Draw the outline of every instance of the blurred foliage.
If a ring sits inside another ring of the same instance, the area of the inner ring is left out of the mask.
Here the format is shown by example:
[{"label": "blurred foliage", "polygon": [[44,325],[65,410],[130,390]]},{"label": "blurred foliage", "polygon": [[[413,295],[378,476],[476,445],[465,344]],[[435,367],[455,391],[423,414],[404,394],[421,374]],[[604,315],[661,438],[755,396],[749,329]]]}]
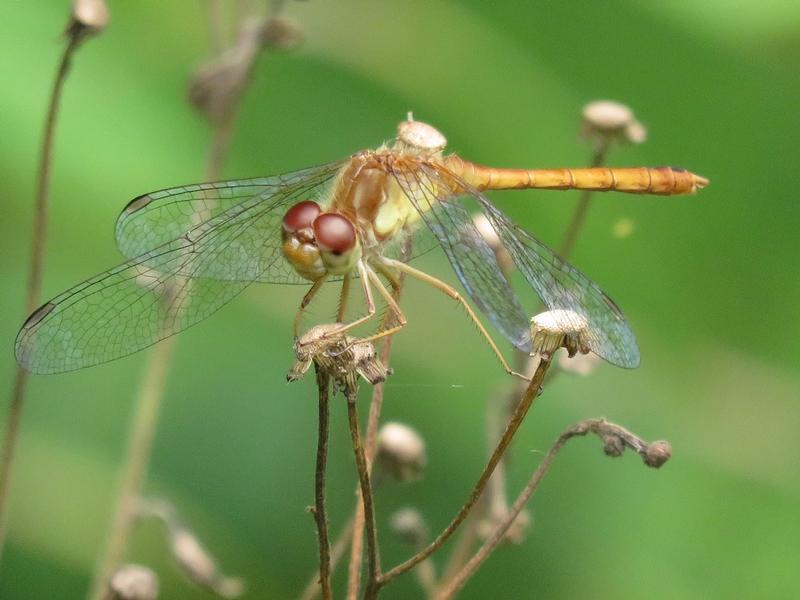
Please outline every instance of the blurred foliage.
[{"label": "blurred foliage", "polygon": [[[612,164],[679,164],[711,178],[712,185],[695,198],[644,198],[615,194],[597,196],[572,261],[606,289],[626,311],[642,345],[643,367],[628,372],[604,365],[589,378],[558,377],[525,423],[508,471],[515,490],[562,428],[581,418],[604,415],[648,438],[668,438],[675,448],[675,459],[660,472],[649,472],[633,456],[612,462],[601,455],[597,440],[578,440],[562,454],[533,503],[536,524],[523,546],[501,549],[466,587],[463,597],[634,597],[663,598],[792,597],[800,587],[798,443],[800,386],[797,165],[800,44],[800,3],[612,0],[607,2],[313,1],[289,5],[307,36],[301,51],[262,59],[241,112],[226,174],[235,177],[282,172],[337,158],[388,139],[407,109],[446,132],[452,150],[476,161],[505,166],[579,166],[589,161],[590,149],[576,142],[581,105],[604,96],[631,104],[651,134],[644,145],[613,152]],[[248,580],[252,598],[291,598],[316,568],[316,530],[304,507],[312,503],[316,408],[313,382],[283,383],[291,358],[290,319],[302,290],[256,286],[225,310],[180,338],[154,450],[148,490],[170,497],[227,570]],[[109,30],[80,49],[66,89],[57,138],[45,295],[50,296],[120,260],[111,235],[115,216],[128,199],[143,192],[200,179],[210,136],[206,124],[187,107],[184,90],[189,72],[208,56],[206,2],[113,2]],[[144,363],[144,354],[101,367],[31,380],[12,501],[11,530],[0,582],[1,598],[82,597],[106,527],[134,394]],[[431,465],[421,483],[381,490],[377,500],[386,567],[402,559],[408,550],[387,531],[387,518],[395,508],[413,503],[435,527],[442,527],[465,496],[483,461],[485,398],[508,382],[465,318],[437,293],[411,284],[403,301],[411,323],[397,338],[384,416],[414,425],[426,438]],[[0,375],[6,389],[13,370],[12,341],[21,322],[38,143],[68,3],[60,0],[0,3],[0,195],[2,199],[0,335],[6,349]],[[521,192],[493,196],[504,210],[551,245],[559,241],[576,199],[574,194]],[[342,403],[334,407],[330,474],[330,512],[335,532],[350,510],[355,482]],[[129,558],[157,569],[165,598],[207,598],[183,582],[170,563],[157,527],[143,526],[135,536]],[[387,599],[417,595],[412,576],[386,589]],[[455,281],[443,258],[426,258],[425,267]],[[612,232],[621,218],[633,224],[632,235],[620,240]],[[311,316],[327,320],[334,306],[320,303]]]}]

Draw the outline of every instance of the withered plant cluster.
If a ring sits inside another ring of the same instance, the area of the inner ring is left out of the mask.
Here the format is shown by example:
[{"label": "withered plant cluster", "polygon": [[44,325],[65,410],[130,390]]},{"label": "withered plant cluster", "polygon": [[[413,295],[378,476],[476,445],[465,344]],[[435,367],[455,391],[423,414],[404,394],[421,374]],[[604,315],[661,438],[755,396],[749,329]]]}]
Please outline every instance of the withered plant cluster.
[{"label": "withered plant cluster", "polygon": [[[387,569],[382,566],[375,503],[376,490],[382,482],[417,480],[426,466],[425,442],[413,428],[399,423],[381,423],[385,379],[390,376],[391,336],[382,339],[379,347],[344,335],[325,335],[335,325],[318,325],[307,332],[294,344],[297,361],[289,373],[289,380],[300,379],[313,365],[317,384],[319,419],[313,515],[318,530],[319,568],[299,597],[333,599],[332,574],[349,550],[346,598],[374,598],[398,576],[413,571],[425,597],[435,599],[453,598],[482,564],[503,542],[521,542],[531,521],[524,509],[560,450],[570,439],[591,433],[601,438],[605,454],[616,457],[631,448],[651,467],[659,467],[671,457],[667,442],[647,443],[629,431],[603,419],[586,419],[566,429],[544,456],[515,500],[509,504],[503,461],[515,435],[537,398],[551,385],[557,372],[591,373],[597,359],[586,344],[580,326],[567,331],[547,312],[532,318],[533,355],[518,355],[515,370],[529,375],[505,395],[488,398],[487,420],[488,458],[466,499],[443,530],[433,536],[420,511],[410,508],[396,512],[389,521],[391,531],[407,542],[414,552],[406,561]],[[174,347],[174,337],[153,348],[135,399],[126,457],[120,469],[120,483],[107,541],[100,553],[88,597],[92,600],[111,598],[146,599],[158,597],[158,576],[146,566],[123,563],[134,525],[144,519],[160,521],[173,558],[190,580],[220,597],[233,598],[245,592],[244,581],[226,576],[168,500],[141,496]],[[285,2],[257,3],[208,0],[213,57],[195,72],[189,84],[188,100],[209,122],[212,134],[204,180],[218,180],[229,149],[239,103],[249,84],[257,59],[267,51],[291,49],[301,42],[300,28],[280,15]],[[65,30],[65,44],[54,81],[45,124],[37,182],[34,228],[26,309],[29,314],[38,304],[43,273],[52,150],[61,95],[74,54],[87,39],[102,32],[110,19],[104,0],[74,0]],[[331,400],[341,393],[345,398],[358,482],[357,497],[350,519],[339,526],[337,540],[330,540],[325,485]],[[642,143],[646,132],[628,107],[602,100],[584,107],[582,135],[593,147],[591,166],[601,166],[614,143]],[[0,557],[3,545],[14,455],[25,396],[26,372],[20,368],[16,373],[0,461]],[[582,192],[560,248],[560,256],[568,259],[590,207],[591,192]],[[476,226],[492,248],[507,278],[514,265],[486,219],[476,217]],[[362,380],[373,386],[365,428],[358,414],[358,389]],[[445,564],[434,565],[450,537],[460,534]],[[398,302],[403,288],[402,274],[391,296]],[[411,253],[410,240],[403,249],[406,259]],[[383,326],[391,326],[389,313]]]}]

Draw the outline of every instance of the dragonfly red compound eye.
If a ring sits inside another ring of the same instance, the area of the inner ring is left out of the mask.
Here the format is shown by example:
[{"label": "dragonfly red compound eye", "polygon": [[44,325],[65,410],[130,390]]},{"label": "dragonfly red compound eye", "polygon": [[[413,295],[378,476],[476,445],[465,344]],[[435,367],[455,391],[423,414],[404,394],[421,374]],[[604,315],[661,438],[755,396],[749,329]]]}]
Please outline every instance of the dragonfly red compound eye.
[{"label": "dragonfly red compound eye", "polygon": [[311,227],[313,222],[319,215],[321,210],[318,204],[314,201],[307,200],[298,203],[292,206],[285,214],[283,218],[283,228],[287,231],[294,232],[304,228]]},{"label": "dragonfly red compound eye", "polygon": [[340,214],[332,213],[325,213],[316,218],[313,223],[313,229],[317,245],[323,250],[329,251],[338,254],[342,254],[353,249],[356,243],[356,235],[354,227],[350,220]]}]

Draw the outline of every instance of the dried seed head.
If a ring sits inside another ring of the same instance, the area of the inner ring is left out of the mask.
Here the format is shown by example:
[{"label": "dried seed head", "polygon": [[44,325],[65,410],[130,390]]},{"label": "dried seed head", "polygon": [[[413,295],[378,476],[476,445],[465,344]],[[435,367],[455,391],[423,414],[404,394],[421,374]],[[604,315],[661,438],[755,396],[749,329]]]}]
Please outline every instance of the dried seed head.
[{"label": "dried seed head", "polygon": [[399,123],[397,128],[398,134],[398,140],[406,147],[413,150],[434,153],[443,150],[447,143],[445,136],[431,125],[421,122],[413,120],[413,115],[409,112],[407,120]]},{"label": "dried seed head", "polygon": [[556,309],[538,314],[531,319],[531,355],[537,354],[547,361],[560,346],[566,348],[570,357],[574,356],[578,352],[585,354],[591,350],[588,338],[588,323],[584,317],[572,311],[560,309]]},{"label": "dried seed head", "polygon": [[377,444],[376,465],[383,472],[401,482],[416,480],[427,463],[424,439],[412,428],[398,422],[390,422],[383,425],[378,433]]},{"label": "dried seed head", "polygon": [[606,100],[598,100],[585,105],[583,109],[583,120],[581,134],[585,139],[598,141],[601,145],[613,140],[635,143],[642,143],[646,138],[646,128],[635,119],[633,112],[628,106],[614,101]]},{"label": "dried seed head", "polygon": [[671,446],[668,441],[658,440],[649,444],[642,456],[645,463],[649,466],[655,468],[659,468],[671,458],[672,452]]},{"label": "dried seed head", "polygon": [[261,40],[265,47],[275,50],[286,51],[294,49],[300,45],[304,39],[303,32],[299,25],[294,21],[288,18],[282,17],[271,17],[265,24],[261,32]]},{"label": "dried seed head", "polygon": [[237,101],[247,84],[253,65],[263,45],[262,34],[265,24],[260,20],[248,19],[243,22],[234,45],[209,62],[199,67],[190,79],[188,89],[188,99],[196,108],[207,116],[210,121],[217,123],[226,119],[236,105]]},{"label": "dried seed head", "polygon": [[386,379],[389,371],[381,362],[373,345],[336,332],[343,325],[340,323],[318,325],[310,329],[297,340],[294,347],[297,360],[287,375],[287,380],[291,382],[300,378],[306,373],[313,361],[331,376],[336,384],[343,387],[347,384],[354,387],[358,375],[373,385]]},{"label": "dried seed head", "polygon": [[79,38],[84,38],[94,34],[100,33],[107,25],[109,20],[109,12],[104,0],[73,0],[70,18],[66,31],[67,35]]},{"label": "dried seed head", "polygon": [[494,253],[498,264],[504,273],[508,273],[514,265],[513,261],[511,257],[488,218],[482,213],[476,213],[473,217],[473,222],[479,233],[487,243]]},{"label": "dried seed head", "polygon": [[429,536],[428,527],[420,512],[414,508],[408,507],[395,511],[390,518],[390,526],[393,531],[406,542],[414,547],[418,547],[426,544]]},{"label": "dried seed head", "polygon": [[[513,544],[521,544],[525,539],[526,535],[530,528],[532,521],[530,514],[527,510],[522,510],[513,521],[503,536],[503,541],[509,542]],[[498,514],[486,517],[478,522],[476,530],[481,539],[486,540],[492,535],[497,527],[507,519],[507,513],[502,515]]]},{"label": "dried seed head", "polygon": [[171,547],[172,553],[175,560],[189,578],[198,585],[207,589],[224,598],[235,598],[241,595],[245,589],[243,581],[237,578],[230,578],[221,573],[214,559],[202,545],[193,533],[184,527],[175,526],[170,529]]},{"label": "dried seed head", "polygon": [[558,359],[558,367],[564,371],[577,374],[584,377],[590,375],[601,362],[600,357],[593,353],[581,354],[571,357],[567,354],[561,353]]},{"label": "dried seed head", "polygon": [[154,572],[148,568],[134,564],[128,564],[122,566],[111,576],[104,600],[153,600],[157,598],[159,593],[159,584],[158,579]]}]

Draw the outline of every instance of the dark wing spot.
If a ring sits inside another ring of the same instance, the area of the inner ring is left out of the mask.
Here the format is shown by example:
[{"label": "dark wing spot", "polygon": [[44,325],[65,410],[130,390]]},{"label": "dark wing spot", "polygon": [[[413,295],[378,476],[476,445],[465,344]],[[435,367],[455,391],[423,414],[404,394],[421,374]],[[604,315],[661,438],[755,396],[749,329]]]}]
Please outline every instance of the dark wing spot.
[{"label": "dark wing spot", "polygon": [[54,309],[56,305],[50,302],[48,302],[35,310],[28,318],[23,325],[21,329],[28,329],[36,325]]},{"label": "dark wing spot", "polygon": [[135,212],[146,206],[153,201],[153,197],[150,194],[146,194],[135,198],[128,203],[123,210],[124,213],[130,214]]}]

